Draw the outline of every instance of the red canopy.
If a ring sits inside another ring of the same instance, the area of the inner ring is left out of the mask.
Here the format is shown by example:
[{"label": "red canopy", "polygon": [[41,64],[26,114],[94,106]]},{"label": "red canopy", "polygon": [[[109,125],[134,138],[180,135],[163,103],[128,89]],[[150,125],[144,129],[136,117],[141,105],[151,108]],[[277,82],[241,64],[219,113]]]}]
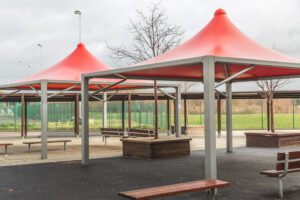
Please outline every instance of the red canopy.
[{"label": "red canopy", "polygon": [[162,55],[141,64],[146,64],[176,60],[205,56],[209,55],[214,56],[234,58],[239,58],[259,60],[265,60],[283,62],[299,62],[299,60],[290,57],[270,49],[262,46],[251,39],[243,33],[231,22],[227,16],[226,12],[222,9],[218,9],[215,13],[213,18],[204,28],[188,41]]},{"label": "red canopy", "polygon": [[[73,90],[80,90],[80,86],[81,74],[85,73],[89,73],[97,71],[111,70],[112,68],[105,64],[99,60],[94,56],[86,49],[84,44],[80,43],[74,51],[64,59],[58,63],[53,66],[19,81],[15,84],[11,84],[7,86],[17,85],[18,86],[13,88],[24,89],[31,89],[28,85],[36,89],[40,89],[40,84],[38,83],[42,80],[48,80],[48,90],[56,90],[65,89],[71,87],[75,84],[78,84],[78,87],[73,88]],[[128,89],[146,87],[152,86],[144,81],[134,80],[129,80],[121,84],[113,87],[110,89]],[[96,79],[92,82],[96,84],[90,84],[90,89],[98,89],[104,87],[110,83],[115,82],[122,79],[114,78],[116,79],[102,79],[100,84]]]},{"label": "red canopy", "polygon": [[47,79],[48,80],[54,80],[75,81],[81,81],[81,73],[88,73],[98,71],[108,70],[113,69],[99,60],[88,51],[83,43],[79,43],[74,51],[64,59],[53,66],[46,69],[42,71],[32,75],[20,81],[24,82]]},{"label": "red canopy", "polygon": [[193,37],[181,45],[159,56],[126,69],[114,70],[113,74],[118,73],[131,78],[138,77],[153,79],[174,79],[198,80],[203,78],[202,69],[202,58],[206,56],[213,56],[215,61],[215,76],[216,80],[222,80],[226,78],[224,67],[225,64],[229,65],[229,76],[252,65],[256,65],[253,69],[235,78],[235,80],[243,80],[272,77],[296,75],[300,75],[300,60],[296,59],[262,46],[249,38],[238,29],[229,19],[225,11],[219,8],[215,13],[213,19],[199,32]]}]

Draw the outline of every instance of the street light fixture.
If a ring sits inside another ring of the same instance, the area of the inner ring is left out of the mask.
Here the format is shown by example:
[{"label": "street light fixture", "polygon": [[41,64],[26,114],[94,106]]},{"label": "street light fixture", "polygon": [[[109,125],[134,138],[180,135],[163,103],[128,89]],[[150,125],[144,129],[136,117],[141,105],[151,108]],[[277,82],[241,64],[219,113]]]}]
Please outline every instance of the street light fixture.
[{"label": "street light fixture", "polygon": [[[24,65],[24,64],[23,60],[20,59],[19,61],[18,59],[18,63]],[[27,68],[32,68],[32,65],[26,65]]]},{"label": "street light fixture", "polygon": [[81,43],[81,14],[82,14],[80,10],[76,10],[75,9],[74,14],[78,15],[79,19],[79,43]]},{"label": "street light fixture", "polygon": [[40,42],[39,44],[36,45],[40,48],[40,68],[42,68],[42,52],[43,46]]}]

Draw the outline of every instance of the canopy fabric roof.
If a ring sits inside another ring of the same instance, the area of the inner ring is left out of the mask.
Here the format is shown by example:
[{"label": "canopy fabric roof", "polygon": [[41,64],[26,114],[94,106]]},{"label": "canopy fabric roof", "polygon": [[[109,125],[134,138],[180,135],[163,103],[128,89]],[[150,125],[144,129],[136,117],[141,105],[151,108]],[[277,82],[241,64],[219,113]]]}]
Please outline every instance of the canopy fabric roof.
[{"label": "canopy fabric roof", "polygon": [[224,67],[225,64],[229,65],[229,76],[252,65],[256,65],[253,69],[235,78],[235,80],[242,80],[257,79],[267,77],[278,77],[296,75],[300,75],[300,60],[283,54],[262,46],[248,37],[237,28],[230,20],[224,10],[218,9],[215,13],[213,19],[199,32],[193,37],[181,45],[163,54],[129,68],[114,71],[128,77],[140,77],[152,79],[179,79],[194,80],[198,81],[203,79],[202,66],[202,58],[206,56],[213,56],[215,61],[215,77],[217,81],[225,79],[226,75]]},{"label": "canopy fabric roof", "polygon": [[55,80],[76,81],[81,81],[81,73],[88,73],[96,71],[110,70],[112,68],[108,66],[99,60],[88,51],[83,43],[79,43],[74,51],[64,59],[53,66],[41,71],[26,78],[20,81],[25,82],[39,80]]},{"label": "canopy fabric roof", "polygon": [[[79,43],[76,49],[64,59],[53,66],[39,72],[23,79],[19,81],[15,84],[11,84],[7,85],[8,87],[12,86],[19,89],[31,89],[28,85],[36,89],[40,89],[40,85],[39,83],[43,80],[47,80],[49,90],[56,90],[65,89],[74,86],[74,84],[78,84],[78,87],[73,88],[72,90],[80,90],[80,86],[81,74],[85,73],[89,73],[97,71],[111,70],[112,68],[105,64],[99,60],[93,55],[88,51],[83,43]],[[143,87],[151,87],[150,82],[148,82],[137,80],[128,80],[122,84],[114,86],[110,89],[131,89]],[[96,84],[90,84],[90,90],[97,90],[108,85],[109,84],[121,80],[120,78],[116,77],[113,79],[102,79],[101,82],[96,80],[92,81]],[[0,88],[4,88],[1,85]]]}]

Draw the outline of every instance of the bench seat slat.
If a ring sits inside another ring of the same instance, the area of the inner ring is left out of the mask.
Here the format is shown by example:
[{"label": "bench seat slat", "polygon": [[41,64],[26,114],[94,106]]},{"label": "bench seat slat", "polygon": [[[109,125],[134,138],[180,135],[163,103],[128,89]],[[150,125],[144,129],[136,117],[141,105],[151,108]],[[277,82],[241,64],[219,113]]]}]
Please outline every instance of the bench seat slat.
[{"label": "bench seat slat", "polygon": [[[289,160],[288,165],[288,169],[295,169],[300,168],[300,160],[295,161],[291,160]],[[284,163],[277,163],[276,166],[276,170],[281,171],[279,170],[284,170]]]},{"label": "bench seat slat", "polygon": [[[289,160],[298,159],[300,159],[300,151],[292,151],[294,152],[289,152]],[[285,153],[281,153],[283,152],[279,153],[278,152],[277,159],[279,161],[284,161],[285,157]]]},{"label": "bench seat slat", "polygon": [[12,143],[0,143],[0,146],[7,146],[14,145]]},{"label": "bench seat slat", "polygon": [[[70,142],[73,140],[49,140],[51,141],[47,141],[47,143],[53,143],[66,142]],[[40,144],[43,142],[39,141],[30,141],[26,142],[23,142],[23,144]]]},{"label": "bench seat slat", "polygon": [[130,199],[137,200],[148,199],[167,196],[190,192],[201,191],[215,188],[219,188],[227,186],[231,183],[219,180],[206,180],[204,181],[195,181],[177,184],[162,186],[144,189],[136,190],[125,192],[120,192],[119,195],[120,196]]}]

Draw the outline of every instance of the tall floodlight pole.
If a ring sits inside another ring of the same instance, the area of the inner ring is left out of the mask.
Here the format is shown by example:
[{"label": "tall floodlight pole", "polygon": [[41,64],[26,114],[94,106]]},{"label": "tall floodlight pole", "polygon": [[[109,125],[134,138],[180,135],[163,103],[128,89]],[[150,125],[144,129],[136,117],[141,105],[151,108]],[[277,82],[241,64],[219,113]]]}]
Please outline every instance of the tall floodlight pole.
[{"label": "tall floodlight pole", "polygon": [[36,45],[40,48],[40,69],[42,69],[42,52],[43,46],[40,42],[39,44]]},{"label": "tall floodlight pole", "polygon": [[81,43],[81,11],[80,10],[76,10],[75,9],[74,14],[78,15],[79,19],[79,28],[78,26],[79,30],[79,43]]}]

